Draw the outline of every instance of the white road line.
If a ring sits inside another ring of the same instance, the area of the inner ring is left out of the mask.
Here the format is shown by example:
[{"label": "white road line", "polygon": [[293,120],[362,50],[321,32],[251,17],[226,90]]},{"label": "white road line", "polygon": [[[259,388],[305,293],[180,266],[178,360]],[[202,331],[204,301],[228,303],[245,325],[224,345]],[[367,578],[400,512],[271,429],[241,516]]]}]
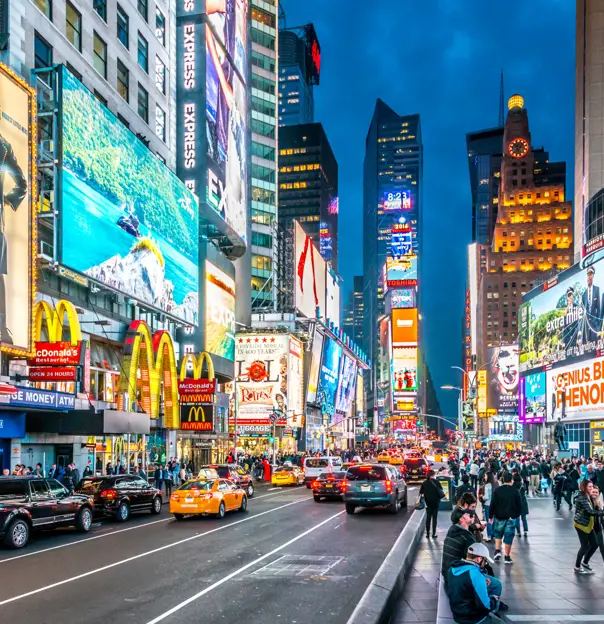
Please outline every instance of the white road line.
[{"label": "white road line", "polygon": [[[76,545],[106,537],[120,534],[124,532],[140,529],[170,520],[173,520],[173,516],[154,521],[122,529],[106,532],[101,534],[67,543],[11,557],[0,559],[0,564],[7,563],[20,559]],[[266,494],[258,496],[254,496],[249,502],[266,497],[275,496],[282,492],[276,492],[272,494]]]},{"label": "white road line", "polygon": [[200,538],[260,517],[284,508],[306,501],[311,500],[310,496],[309,498],[297,500],[243,519],[203,532],[163,546],[122,560],[84,573],[37,589],[0,601],[0,606],[14,602],[19,600],[60,586],[127,563]]},{"label": "white road line", "polygon": [[156,624],[161,621],[172,615],[191,603],[254,566],[315,531],[332,520],[345,513],[344,509],[316,525],[262,556],[236,570],[203,590],[194,595],[147,623],[150,624]]}]

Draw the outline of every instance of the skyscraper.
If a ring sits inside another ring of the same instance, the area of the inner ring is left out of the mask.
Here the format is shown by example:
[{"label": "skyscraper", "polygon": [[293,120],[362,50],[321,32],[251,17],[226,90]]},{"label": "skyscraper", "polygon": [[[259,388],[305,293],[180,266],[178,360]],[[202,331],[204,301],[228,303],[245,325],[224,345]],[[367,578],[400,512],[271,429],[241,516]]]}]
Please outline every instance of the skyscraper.
[{"label": "skyscraper", "polygon": [[314,119],[314,86],[319,84],[320,74],[321,54],[320,45],[313,24],[309,24],[301,28],[281,29],[279,35],[279,125],[283,126],[312,123]]},{"label": "skyscraper", "polygon": [[576,0],[576,57],[575,154],[575,183],[574,220],[575,262],[584,256],[600,252],[604,247],[604,78],[601,66],[604,62],[604,50],[602,46],[604,35],[604,0]]},{"label": "skyscraper", "polygon": [[353,288],[349,294],[349,298],[344,307],[343,314],[342,329],[356,344],[363,345],[364,302],[363,297],[363,276],[354,276],[353,281]]},{"label": "skyscraper", "polygon": [[[423,151],[419,114],[400,116],[378,98],[367,137],[364,164],[363,219],[364,329],[365,350],[375,365],[367,388],[370,411],[389,402],[384,388],[377,392],[378,323],[389,310],[397,310],[396,315],[403,324],[413,324],[411,315],[415,314],[415,342],[415,352],[399,353],[408,357],[403,367],[417,388],[417,317],[418,261],[421,256],[421,226]],[[418,392],[406,388],[400,393],[415,397]],[[390,301],[387,309],[384,296],[387,290]],[[377,420],[371,425],[377,429]],[[392,304],[392,299],[400,303]]]},{"label": "skyscraper", "polygon": [[251,111],[251,160],[251,206],[252,234],[251,283],[252,311],[272,311],[275,306],[276,295],[274,274],[277,249],[277,74],[278,24],[278,3],[272,4],[257,0],[252,0],[251,21],[251,38],[253,43],[251,52],[252,82]]},{"label": "skyscraper", "polygon": [[293,220],[298,220],[305,231],[313,240],[324,258],[331,263],[336,272],[338,265],[338,165],[322,125],[318,123],[282,127],[280,131],[279,142],[279,225],[288,231]]}]

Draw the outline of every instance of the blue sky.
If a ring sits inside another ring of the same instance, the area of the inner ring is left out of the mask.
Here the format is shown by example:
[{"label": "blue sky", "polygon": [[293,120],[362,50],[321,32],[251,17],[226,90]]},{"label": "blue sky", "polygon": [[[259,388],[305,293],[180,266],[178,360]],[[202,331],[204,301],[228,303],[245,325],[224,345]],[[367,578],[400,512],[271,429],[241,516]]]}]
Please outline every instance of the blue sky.
[{"label": "blue sky", "polygon": [[[323,124],[339,165],[340,212],[339,233],[339,266],[348,290],[354,274],[362,274],[362,168],[365,138],[378,96],[399,114],[420,113],[424,146],[424,249],[423,270],[425,347],[435,385],[460,383],[459,376],[450,367],[461,363],[461,321],[466,273],[466,248],[471,236],[471,206],[465,136],[468,132],[497,126],[500,72],[505,71],[505,100],[515,92],[523,95],[529,115],[533,145],[550,150],[550,160],[566,160],[568,197],[572,197],[574,149],[575,2],[568,0],[533,0],[523,3],[487,2],[483,0],[282,0],[288,27],[314,22],[322,49],[321,85],[315,89],[315,118]],[[439,392],[444,415],[454,416],[457,410],[455,393]]]}]

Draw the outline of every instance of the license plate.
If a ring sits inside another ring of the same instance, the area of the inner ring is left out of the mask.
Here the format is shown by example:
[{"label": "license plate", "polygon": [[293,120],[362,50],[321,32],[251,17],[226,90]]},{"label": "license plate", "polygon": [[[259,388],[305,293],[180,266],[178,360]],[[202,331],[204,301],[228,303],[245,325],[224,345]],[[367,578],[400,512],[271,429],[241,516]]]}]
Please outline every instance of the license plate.
[{"label": "license plate", "polygon": [[326,484],[326,488],[331,489],[333,488],[333,485],[331,484],[327,485]]},{"label": "license plate", "polygon": [[372,489],[372,487],[368,485],[362,485],[361,487],[361,491],[366,492],[370,492]]},{"label": "license plate", "polygon": [[182,507],[185,508],[196,508],[196,505],[194,504],[183,504]]},{"label": "license plate", "polygon": [[191,503],[193,502],[193,498],[191,497],[186,497],[185,502],[187,503]]}]

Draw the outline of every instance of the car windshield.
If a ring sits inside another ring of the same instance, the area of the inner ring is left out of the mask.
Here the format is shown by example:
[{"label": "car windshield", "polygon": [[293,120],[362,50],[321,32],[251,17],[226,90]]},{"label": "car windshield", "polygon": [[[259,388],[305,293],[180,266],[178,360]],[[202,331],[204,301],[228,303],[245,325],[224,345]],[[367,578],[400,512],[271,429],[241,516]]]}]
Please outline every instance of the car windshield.
[{"label": "car windshield", "polygon": [[382,466],[360,466],[358,467],[350,467],[345,478],[350,481],[381,481],[387,479],[386,469]]},{"label": "car windshield", "polygon": [[405,466],[411,468],[420,467],[425,465],[425,460],[421,459],[406,459],[404,463]]},{"label": "car windshield", "polygon": [[306,467],[311,468],[323,468],[328,467],[329,463],[327,459],[322,459],[312,458],[306,460]]},{"label": "car windshield", "polygon": [[28,489],[28,482],[21,480],[0,480],[0,501],[27,498],[29,494]]},{"label": "car windshield", "polygon": [[328,473],[330,472],[320,473],[319,479],[324,480],[332,479],[340,480],[345,478],[346,474],[346,472],[339,472],[341,471],[336,472]]},{"label": "car windshield", "polygon": [[187,482],[180,487],[179,490],[203,490],[207,491],[212,489],[214,483],[213,481],[197,480]]}]

